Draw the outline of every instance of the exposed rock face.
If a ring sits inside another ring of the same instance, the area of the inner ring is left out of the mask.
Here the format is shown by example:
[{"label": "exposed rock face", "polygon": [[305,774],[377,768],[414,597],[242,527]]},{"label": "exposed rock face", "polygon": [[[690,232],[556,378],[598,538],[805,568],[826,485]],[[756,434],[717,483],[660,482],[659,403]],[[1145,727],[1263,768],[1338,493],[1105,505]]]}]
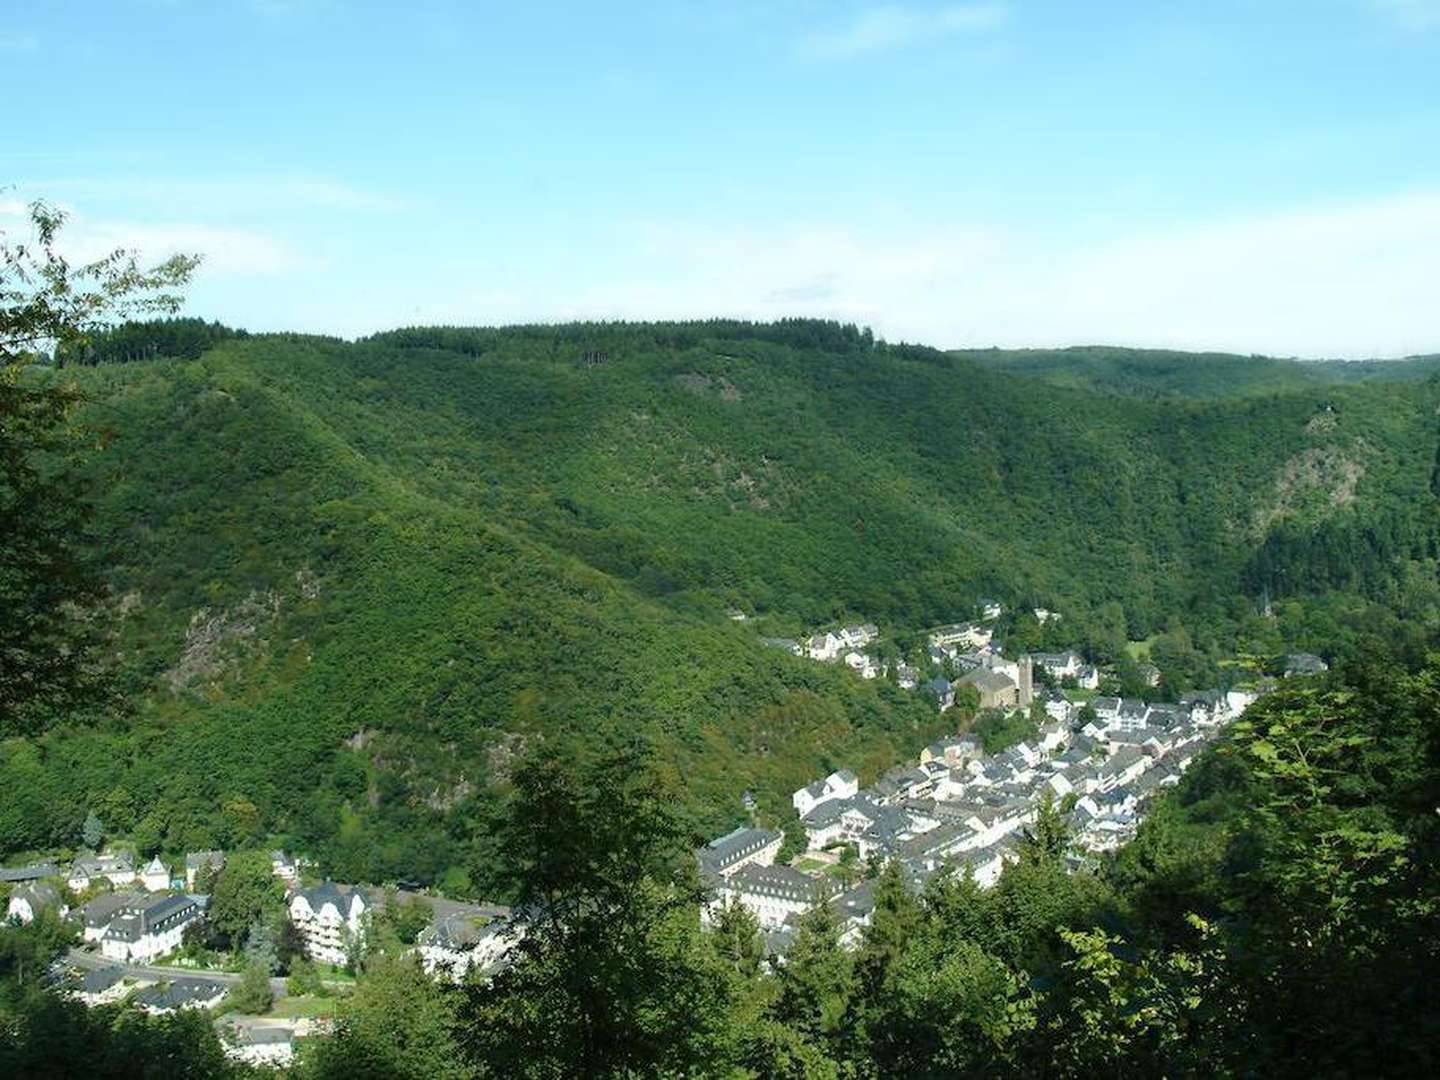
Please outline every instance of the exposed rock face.
[{"label": "exposed rock face", "polygon": [[179,693],[193,686],[197,681],[212,682],[236,667],[242,659],[254,653],[265,644],[262,635],[271,628],[279,617],[282,604],[280,596],[271,589],[261,592],[253,591],[242,601],[231,608],[217,612],[204,607],[194,613],[186,630],[184,645],[179,660],[161,676],[173,692]]},{"label": "exposed rock face", "polygon": [[1255,517],[1256,531],[1262,534],[1273,524],[1299,510],[1307,503],[1314,505],[1318,500],[1326,509],[1348,505],[1355,500],[1357,488],[1366,471],[1359,454],[1364,448],[1363,442],[1358,441],[1348,450],[1337,446],[1311,447],[1291,457],[1279,471],[1274,484],[1275,500],[1268,506],[1257,509]]}]

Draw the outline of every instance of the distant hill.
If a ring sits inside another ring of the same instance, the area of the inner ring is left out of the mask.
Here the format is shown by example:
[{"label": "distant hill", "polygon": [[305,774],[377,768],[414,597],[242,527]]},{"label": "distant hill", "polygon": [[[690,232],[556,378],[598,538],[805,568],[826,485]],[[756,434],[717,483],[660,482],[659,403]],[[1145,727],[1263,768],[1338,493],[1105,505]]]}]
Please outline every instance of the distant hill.
[{"label": "distant hill", "polygon": [[[751,788],[775,821],[791,788],[839,764],[872,775],[953,724],[920,696],[762,646],[761,635],[795,635],[842,618],[868,618],[907,645],[924,626],[967,616],[981,595],[1064,612],[1063,640],[1137,639],[1178,626],[1212,651],[1279,629],[1257,622],[1257,596],[1344,591],[1367,604],[1430,603],[1428,592],[1398,586],[1432,552],[1436,385],[1423,379],[1354,382],[1267,360],[1238,388],[1241,358],[1175,357],[1135,362],[1169,391],[1135,396],[1051,382],[1017,361],[878,344],[856,328],[800,321],[767,326],[727,323],[402,330],[354,343],[298,336],[216,337],[203,354],[79,368],[94,425],[112,434],[95,467],[103,530],[115,562],[108,622],[129,714],[0,751],[0,848],[70,842],[87,810],[176,851],[278,837],[321,855],[331,872],[359,879],[483,880],[490,856],[487,829],[515,754],[566,733],[604,742],[648,732],[680,779],[698,835],[741,820],[739,793]],[[146,334],[127,331],[126,346],[93,356],[150,356]],[[1295,627],[1320,625],[1298,608]]]},{"label": "distant hill", "polygon": [[1051,385],[1086,389],[1141,397],[1220,398],[1290,392],[1328,385],[1426,379],[1440,372],[1440,354],[1398,360],[1300,360],[1216,353],[1193,353],[1094,346],[1059,349],[993,350],[959,351],[951,354],[998,370],[1037,378]]}]

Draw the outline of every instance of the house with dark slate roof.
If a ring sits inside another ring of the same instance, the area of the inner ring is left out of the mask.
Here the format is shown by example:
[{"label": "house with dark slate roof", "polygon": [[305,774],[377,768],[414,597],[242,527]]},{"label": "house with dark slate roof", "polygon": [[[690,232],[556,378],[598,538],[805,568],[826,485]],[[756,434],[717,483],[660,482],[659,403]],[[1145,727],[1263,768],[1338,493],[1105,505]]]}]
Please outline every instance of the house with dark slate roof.
[{"label": "house with dark slate roof", "polygon": [[143,898],[137,893],[102,893],[80,907],[72,916],[80,923],[83,941],[96,942],[101,941],[110,925],[125,909],[143,902]]},{"label": "house with dark slate roof", "polygon": [[858,792],[858,778],[850,769],[840,769],[792,793],[792,804],[797,814],[803,817],[817,806],[827,801],[852,797]]},{"label": "house with dark slate roof", "polygon": [[711,841],[696,852],[703,877],[724,879],[750,863],[771,864],[783,841],[783,834],[777,831],[742,827]]},{"label": "house with dark slate roof", "polygon": [[175,1010],[212,1008],[220,1004],[227,992],[227,985],[215,980],[185,977],[176,979],[166,984],[155,985],[139,990],[132,999],[140,1008],[153,1014],[167,1013]]},{"label": "house with dark slate roof", "polygon": [[434,911],[432,921],[416,938],[415,951],[428,972],[444,974],[457,980],[463,979],[472,969],[483,972],[498,965],[525,935],[525,924],[507,907],[495,905],[480,905],[435,899],[431,901]]},{"label": "house with dark slate roof", "polygon": [[49,863],[42,863],[19,867],[0,868],[0,883],[13,884],[22,883],[60,876],[62,872],[57,865]]},{"label": "house with dark slate roof", "polygon": [[1099,791],[1106,792],[1128,783],[1141,775],[1149,765],[1149,758],[1137,747],[1123,746],[1099,767]]},{"label": "house with dark slate roof", "polygon": [[825,898],[827,890],[823,881],[786,866],[764,866],[750,863],[728,878],[721,889],[720,900],[726,903],[739,903],[754,914],[762,929],[771,929],[781,926],[790,916],[802,914]]},{"label": "house with dark slate roof", "polygon": [[289,899],[290,918],[305,940],[307,954],[314,960],[337,965],[345,963],[352,944],[364,933],[363,917],[372,904],[361,888],[330,882],[325,882],[313,888],[298,890]]},{"label": "house with dark slate roof", "polygon": [[100,938],[102,954],[111,959],[123,962],[147,963],[178,948],[185,927],[202,915],[201,908],[194,898],[184,894],[173,894],[159,897],[138,897],[118,910]]},{"label": "house with dark slate roof", "polygon": [[114,966],[85,971],[72,979],[64,986],[65,992],[88,1006],[106,1004],[121,999],[129,990],[125,973],[121,968]]},{"label": "house with dark slate roof", "polygon": [[82,892],[94,885],[106,881],[115,887],[132,884],[136,879],[133,863],[127,853],[109,855],[81,854],[74,859],[66,884],[73,892]]}]

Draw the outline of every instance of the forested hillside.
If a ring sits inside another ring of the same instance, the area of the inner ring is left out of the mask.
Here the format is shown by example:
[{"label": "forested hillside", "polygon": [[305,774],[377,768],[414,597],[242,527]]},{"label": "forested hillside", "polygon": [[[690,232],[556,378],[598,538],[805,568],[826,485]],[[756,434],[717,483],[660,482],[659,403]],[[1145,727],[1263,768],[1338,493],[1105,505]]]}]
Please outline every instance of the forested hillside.
[{"label": "forested hillside", "polygon": [[1216,353],[1194,353],[1095,346],[1077,346],[1062,349],[990,350],[959,351],[953,354],[1005,372],[1034,377],[1053,385],[1152,398],[1225,398],[1243,395],[1261,395],[1364,382],[1407,381],[1440,373],[1440,356],[1431,355],[1400,360],[1343,361],[1337,360],[1301,360]]},{"label": "forested hillside", "polygon": [[1333,654],[1377,633],[1413,647],[1436,620],[1435,383],[1425,378],[1288,386],[1278,393],[1139,398],[1054,385],[935,350],[879,345],[853,327],[800,322],[399,331],[357,343],[293,336],[232,337],[200,323],[165,353],[140,332],[97,344],[76,374],[106,448],[91,460],[103,545],[112,564],[109,601],[88,616],[104,634],[122,699],[96,716],[57,718],[46,734],[4,744],[0,843],[7,851],[72,842],[88,808],[147,847],[176,852],[276,838],[316,853],[343,878],[444,880],[456,892],[491,887],[496,866],[491,835],[517,754],[566,734],[605,746],[634,731],[651,735],[697,836],[740,819],[740,792],[751,788],[773,821],[788,791],[830,767],[850,763],[871,776],[945,726],[925,698],[762,646],[762,634],[796,634],[846,616],[874,620],[903,643],[927,625],[967,616],[981,595],[1065,612],[1061,637],[1099,654],[1164,631],[1206,657],[1301,646]]}]

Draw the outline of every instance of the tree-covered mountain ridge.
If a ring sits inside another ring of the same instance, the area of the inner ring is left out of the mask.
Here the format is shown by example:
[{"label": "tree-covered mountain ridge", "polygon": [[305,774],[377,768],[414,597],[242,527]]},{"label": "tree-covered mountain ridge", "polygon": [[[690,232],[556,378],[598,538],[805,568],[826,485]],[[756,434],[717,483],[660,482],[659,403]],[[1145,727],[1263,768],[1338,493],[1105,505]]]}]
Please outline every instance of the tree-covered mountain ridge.
[{"label": "tree-covered mountain ridge", "polygon": [[799,320],[770,326],[734,323],[402,330],[358,342],[288,335],[222,336],[174,357],[127,336],[126,353],[154,359],[69,367],[91,401],[84,419],[106,438],[93,463],[102,540],[113,565],[103,622],[125,705],[105,718],[6,743],[0,776],[14,796],[0,812],[0,843],[12,850],[71,842],[88,809],[172,852],[285,836],[349,879],[483,881],[489,861],[486,833],[518,753],[575,732],[602,743],[639,731],[655,740],[701,835],[740,818],[740,792],[752,789],[773,821],[791,789],[840,764],[872,776],[949,726],[922,696],[764,647],[762,635],[800,633],[849,617],[875,620],[902,647],[923,627],[967,616],[981,595],[1061,611],[1077,644],[1181,628],[1215,651],[1266,633],[1297,647],[1322,647],[1311,609],[1299,606],[1282,632],[1260,622],[1259,593],[1285,598],[1291,582],[1402,621],[1434,619],[1435,596],[1404,585],[1435,549],[1429,508],[1437,387],[1427,377],[1212,399],[1142,400],[1048,384],[927,348],[881,345],[858,329]]}]

